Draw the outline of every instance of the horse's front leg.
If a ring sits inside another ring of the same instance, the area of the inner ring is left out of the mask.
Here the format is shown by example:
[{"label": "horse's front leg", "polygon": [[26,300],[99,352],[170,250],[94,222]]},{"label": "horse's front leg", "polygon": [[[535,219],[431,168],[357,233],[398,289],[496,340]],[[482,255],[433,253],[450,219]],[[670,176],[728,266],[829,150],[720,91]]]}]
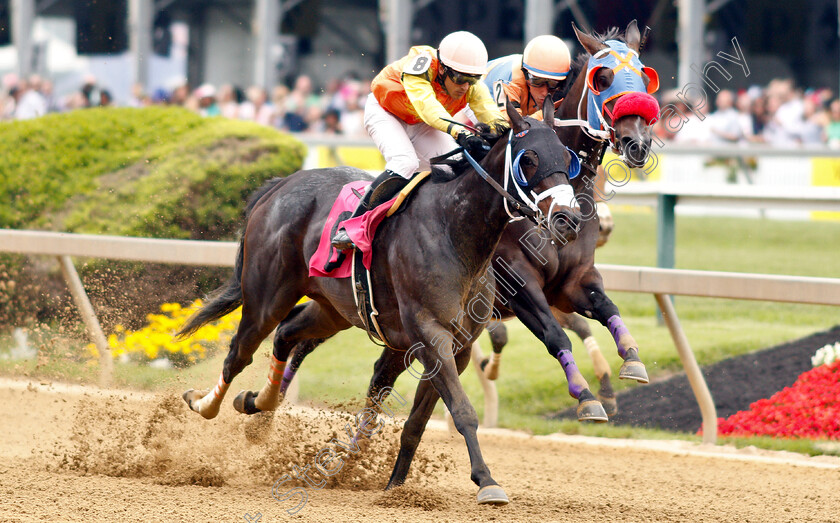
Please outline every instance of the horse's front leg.
[{"label": "horse's front leg", "polygon": [[466,442],[471,464],[471,479],[480,487],[477,496],[478,504],[507,504],[509,501],[504,491],[493,478],[483,458],[477,437],[478,417],[460,383],[458,365],[462,371],[469,361],[469,344],[460,348],[459,357],[454,354],[453,348],[456,344],[450,332],[435,320],[427,320],[424,325],[406,331],[412,339],[423,340],[423,346],[413,351],[425,370],[422,374],[417,373],[420,380],[413,408],[404,428],[399,456],[388,487],[398,485],[404,479],[425,426],[439,396],[451,414],[456,428]]},{"label": "horse's front leg", "polygon": [[559,361],[567,378],[569,395],[578,400],[577,415],[579,421],[606,422],[608,417],[603,407],[590,390],[588,384],[574,361],[571,342],[555,318],[542,290],[531,280],[526,280],[526,285],[511,298],[510,306],[516,315],[528,329],[544,343],[550,355]]},{"label": "horse's front leg", "polygon": [[597,397],[602,404],[607,414],[612,419],[618,412],[618,408],[614,390],[611,385],[611,371],[608,363],[602,353],[597,341],[593,335],[587,321],[579,315],[572,313],[564,313],[553,307],[552,312],[560,325],[565,329],[570,329],[575,332],[582,341],[592,362],[595,374],[599,381],[599,389]]},{"label": "horse's front leg", "polygon": [[639,346],[624,323],[617,307],[605,294],[600,273],[593,266],[575,283],[573,278],[571,284],[566,286],[564,290],[578,313],[597,320],[609,330],[615,341],[618,353],[624,361],[619,372],[619,379],[629,379],[648,384],[649,379],[644,365],[639,357]]}]

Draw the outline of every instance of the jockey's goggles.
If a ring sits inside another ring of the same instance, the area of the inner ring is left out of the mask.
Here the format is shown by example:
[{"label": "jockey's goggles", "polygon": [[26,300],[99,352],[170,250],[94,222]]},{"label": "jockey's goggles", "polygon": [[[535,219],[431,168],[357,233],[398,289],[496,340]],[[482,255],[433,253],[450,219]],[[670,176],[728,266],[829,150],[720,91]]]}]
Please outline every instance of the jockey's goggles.
[{"label": "jockey's goggles", "polygon": [[532,86],[536,87],[540,87],[547,86],[548,89],[553,91],[557,89],[562,81],[563,80],[558,80],[545,78],[534,75],[527,71],[526,72],[526,78],[528,83]]},{"label": "jockey's goggles", "polygon": [[462,84],[466,83],[472,86],[477,83],[480,79],[482,75],[473,75],[461,73],[451,68],[447,68],[446,72],[447,76],[451,79],[453,83],[458,84]]}]

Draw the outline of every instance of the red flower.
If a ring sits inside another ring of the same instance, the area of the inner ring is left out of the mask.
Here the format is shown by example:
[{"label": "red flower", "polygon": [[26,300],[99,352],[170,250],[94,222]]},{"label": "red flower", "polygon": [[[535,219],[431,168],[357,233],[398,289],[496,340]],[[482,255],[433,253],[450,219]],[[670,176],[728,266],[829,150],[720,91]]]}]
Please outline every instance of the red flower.
[{"label": "red flower", "polygon": [[778,392],[768,399],[762,399],[752,403],[748,411],[740,411],[726,419],[718,418],[718,434],[725,436],[769,436],[785,438],[831,439],[840,441],[840,359],[831,364],[817,367],[802,374],[793,385]]}]

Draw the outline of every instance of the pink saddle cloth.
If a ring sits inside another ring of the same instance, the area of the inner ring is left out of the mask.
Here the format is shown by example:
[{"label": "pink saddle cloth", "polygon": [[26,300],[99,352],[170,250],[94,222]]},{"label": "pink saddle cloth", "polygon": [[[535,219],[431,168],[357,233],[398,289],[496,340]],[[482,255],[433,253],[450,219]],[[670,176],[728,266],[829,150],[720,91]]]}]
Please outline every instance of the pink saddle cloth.
[{"label": "pink saddle cloth", "polygon": [[[345,278],[351,275],[352,252],[347,250],[345,258],[339,267],[327,273],[324,269],[328,262],[337,260],[340,252],[332,248],[330,243],[333,226],[341,213],[354,211],[360,199],[353,193],[353,189],[363,194],[366,188],[370,185],[371,181],[354,181],[343,186],[331,209],[323,229],[317,249],[309,261],[309,276],[316,277],[322,277]],[[369,269],[372,257],[372,244],[375,232],[396,198],[394,198],[357,217],[345,220],[343,224],[349,236],[357,247],[362,253],[364,266]]]}]

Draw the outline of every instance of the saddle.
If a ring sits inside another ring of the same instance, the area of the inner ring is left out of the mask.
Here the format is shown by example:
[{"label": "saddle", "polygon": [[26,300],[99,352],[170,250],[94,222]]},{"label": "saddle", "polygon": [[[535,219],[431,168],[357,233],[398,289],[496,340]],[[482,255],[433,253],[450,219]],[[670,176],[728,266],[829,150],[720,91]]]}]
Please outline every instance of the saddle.
[{"label": "saddle", "polygon": [[[375,307],[370,270],[363,264],[363,257],[358,249],[354,249],[352,257],[352,282],[357,311],[368,335],[372,342],[380,346],[392,348],[381,329],[377,320],[378,312]],[[392,178],[380,185],[371,197],[371,209],[394,198],[393,203],[386,214],[386,218],[395,215],[405,209],[415,189],[429,177],[431,171],[424,171],[417,174],[410,180]],[[388,191],[380,191],[386,184],[388,185]],[[399,191],[395,199],[393,193]],[[393,179],[395,183],[388,183]]]}]

